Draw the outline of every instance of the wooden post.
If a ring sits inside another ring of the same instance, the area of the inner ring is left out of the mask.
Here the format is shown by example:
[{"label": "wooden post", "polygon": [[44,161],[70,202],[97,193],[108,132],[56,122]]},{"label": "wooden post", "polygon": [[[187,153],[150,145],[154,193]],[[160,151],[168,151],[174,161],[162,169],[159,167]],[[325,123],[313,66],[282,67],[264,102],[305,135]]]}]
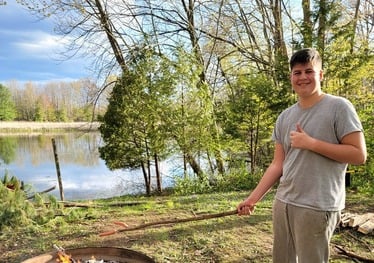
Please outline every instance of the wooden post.
[{"label": "wooden post", "polygon": [[54,138],[52,138],[52,142],[54,155],[56,168],[58,181],[60,193],[60,197],[61,201],[64,201],[64,194],[62,182],[59,163],[56,147],[56,144]]}]

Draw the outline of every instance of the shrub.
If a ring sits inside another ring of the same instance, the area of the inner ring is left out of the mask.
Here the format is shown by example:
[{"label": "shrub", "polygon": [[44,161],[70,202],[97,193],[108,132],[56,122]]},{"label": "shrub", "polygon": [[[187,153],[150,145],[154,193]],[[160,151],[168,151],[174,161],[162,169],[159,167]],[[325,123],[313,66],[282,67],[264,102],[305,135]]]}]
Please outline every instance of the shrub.
[{"label": "shrub", "polygon": [[231,169],[228,174],[217,176],[212,176],[204,175],[202,180],[192,175],[181,178],[180,177],[176,178],[175,183],[174,192],[179,195],[196,194],[208,193],[215,192],[219,192],[236,191],[253,189],[259,181],[262,175],[262,171],[260,170],[254,173],[249,173],[245,167],[238,167],[240,168]]},{"label": "shrub", "polygon": [[244,168],[238,168],[240,169],[231,170],[230,173],[226,174],[225,176],[221,176],[217,181],[216,190],[219,191],[237,191],[254,189],[259,181],[262,175],[262,171],[258,171],[254,173],[250,173]]},{"label": "shrub", "polygon": [[[0,231],[1,231],[9,227],[13,229],[32,225],[39,225],[44,224],[55,217],[56,212],[58,208],[58,204],[55,198],[51,196],[43,196],[36,194],[33,202],[27,199],[25,191],[17,179],[13,177],[9,180],[7,176],[5,176],[0,182]],[[48,202],[45,201],[46,198]]]},{"label": "shrub", "polygon": [[1,181],[0,186],[0,230],[2,230],[6,227],[10,227],[14,228],[21,225],[27,225],[32,222],[32,218],[36,212],[32,204],[26,200],[25,192],[19,189],[21,188],[12,190],[7,187]]},{"label": "shrub", "polygon": [[202,176],[203,180],[199,179],[196,177],[192,175],[191,175],[181,178],[182,177],[177,177],[175,181],[174,192],[177,195],[182,195],[197,194],[208,193],[212,191],[212,187],[206,175]]}]

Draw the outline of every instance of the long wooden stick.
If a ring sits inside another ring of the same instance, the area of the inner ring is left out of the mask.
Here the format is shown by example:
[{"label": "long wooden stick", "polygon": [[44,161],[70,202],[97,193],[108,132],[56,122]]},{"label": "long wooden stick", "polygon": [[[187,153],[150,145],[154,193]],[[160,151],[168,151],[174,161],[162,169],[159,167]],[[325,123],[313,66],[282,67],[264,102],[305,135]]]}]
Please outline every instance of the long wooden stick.
[{"label": "long wooden stick", "polygon": [[209,219],[223,217],[237,214],[237,210],[230,210],[232,211],[220,212],[222,213],[209,214],[198,216],[187,218],[177,219],[173,219],[161,221],[152,222],[143,224],[133,227],[123,228],[100,233],[99,236],[106,236],[122,232],[132,231],[142,229],[153,226],[172,224],[181,223],[192,221],[196,221]]},{"label": "long wooden stick", "polygon": [[[134,206],[144,204],[150,203],[146,201],[131,201],[125,202],[109,203],[105,204],[85,203],[73,202],[63,201],[59,201],[60,204],[61,202],[64,206],[65,207],[78,207],[82,208],[101,207],[115,207],[130,206]],[[159,202],[153,202],[156,203],[161,203]]]}]

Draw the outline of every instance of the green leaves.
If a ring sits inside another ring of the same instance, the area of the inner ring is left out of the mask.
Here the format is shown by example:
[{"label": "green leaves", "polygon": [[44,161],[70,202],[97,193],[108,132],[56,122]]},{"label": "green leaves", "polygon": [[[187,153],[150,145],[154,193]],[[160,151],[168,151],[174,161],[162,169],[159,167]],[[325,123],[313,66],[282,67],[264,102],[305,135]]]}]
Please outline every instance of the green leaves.
[{"label": "green leaves", "polygon": [[0,84],[0,121],[5,121],[14,120],[14,119],[16,116],[16,111],[14,101],[12,100],[10,91],[4,86]]},{"label": "green leaves", "polygon": [[0,181],[0,231],[6,228],[12,228],[13,230],[21,227],[26,228],[47,223],[54,219],[57,214],[61,213],[61,209],[54,196],[46,195],[35,194],[34,199],[30,200],[27,199],[25,190],[19,180],[14,176],[11,177],[6,173]]},{"label": "green leaves", "polygon": [[108,109],[103,119],[103,124],[100,128],[105,144],[100,150],[101,155],[110,169],[129,168],[137,168],[148,161],[155,154],[160,155],[164,155],[166,138],[164,130],[167,125],[167,114],[170,103],[169,99],[172,93],[174,87],[172,78],[170,74],[171,70],[169,61],[156,53],[150,49],[145,48],[134,50],[129,70],[125,72],[117,82],[109,99],[109,104]]}]

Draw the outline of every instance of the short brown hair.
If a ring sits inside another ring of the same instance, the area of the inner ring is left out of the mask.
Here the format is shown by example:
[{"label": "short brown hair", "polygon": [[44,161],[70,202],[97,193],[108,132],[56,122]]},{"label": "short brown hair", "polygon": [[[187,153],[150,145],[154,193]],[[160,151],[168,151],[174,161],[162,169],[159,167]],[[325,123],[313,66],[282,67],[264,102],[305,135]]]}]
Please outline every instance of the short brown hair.
[{"label": "short brown hair", "polygon": [[293,54],[290,60],[290,66],[291,70],[297,64],[305,64],[311,62],[314,64],[320,64],[318,65],[322,66],[322,60],[318,51],[312,48],[306,48],[298,51]]}]

